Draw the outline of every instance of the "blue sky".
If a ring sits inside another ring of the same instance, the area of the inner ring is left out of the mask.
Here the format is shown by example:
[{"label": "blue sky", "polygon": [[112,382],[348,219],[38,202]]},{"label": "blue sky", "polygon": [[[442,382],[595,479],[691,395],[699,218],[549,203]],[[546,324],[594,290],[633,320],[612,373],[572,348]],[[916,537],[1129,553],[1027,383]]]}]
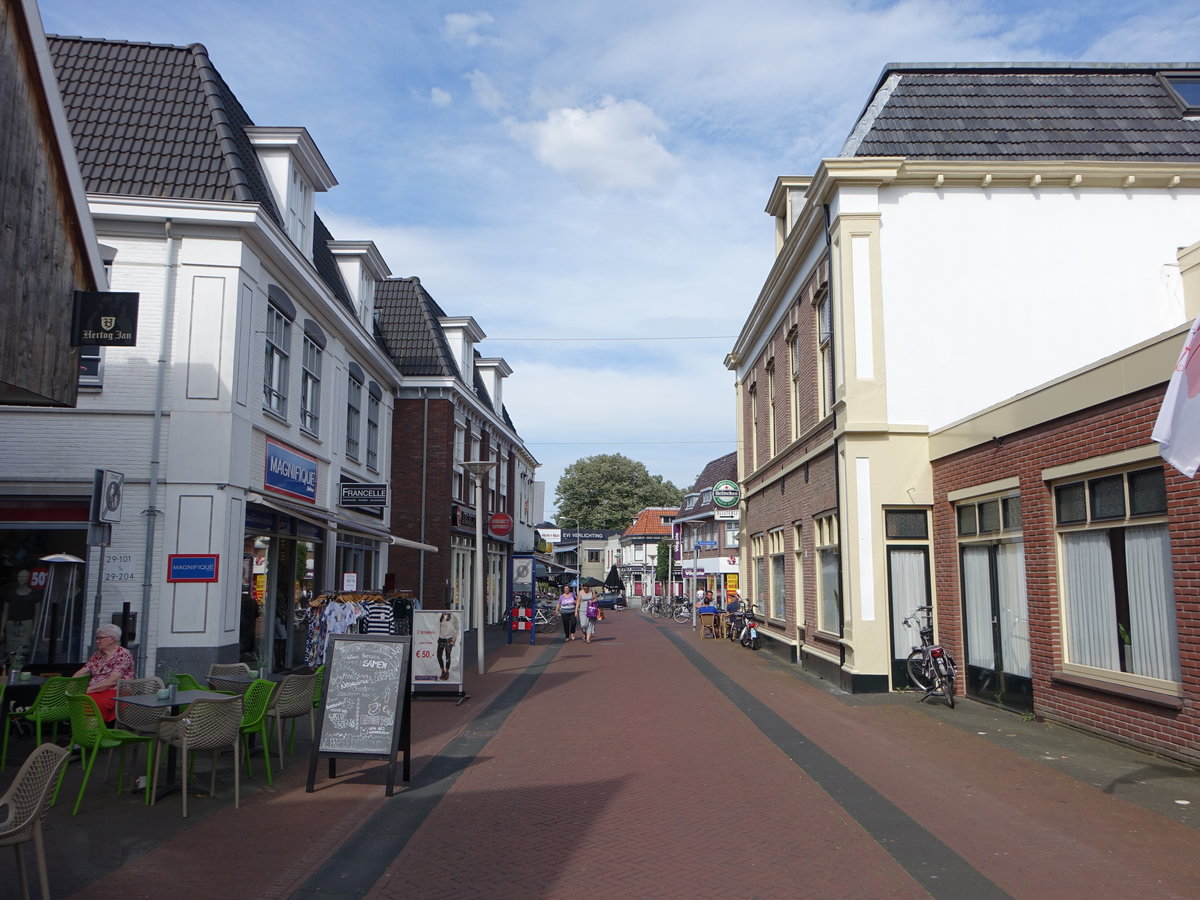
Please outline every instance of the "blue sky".
[{"label": "blue sky", "polygon": [[310,131],[341,184],[318,198],[318,210],[338,239],[375,241],[395,275],[417,275],[449,315],[473,315],[488,336],[479,349],[512,365],[504,399],[516,426],[539,461],[550,504],[561,469],[582,456],[620,451],[685,489],[708,461],[734,449],[733,381],[722,363],[769,270],[774,247],[773,224],[762,211],[776,176],[810,174],[821,157],[836,155],[887,62],[1066,61],[1193,61],[1200,55],[1200,6],[1192,2],[1055,3],[918,0],[843,3],[811,0],[575,0],[481,3],[279,0],[217,0],[185,5],[146,0],[40,0],[45,29],[52,33],[178,44],[200,42],[258,125],[303,125]]}]

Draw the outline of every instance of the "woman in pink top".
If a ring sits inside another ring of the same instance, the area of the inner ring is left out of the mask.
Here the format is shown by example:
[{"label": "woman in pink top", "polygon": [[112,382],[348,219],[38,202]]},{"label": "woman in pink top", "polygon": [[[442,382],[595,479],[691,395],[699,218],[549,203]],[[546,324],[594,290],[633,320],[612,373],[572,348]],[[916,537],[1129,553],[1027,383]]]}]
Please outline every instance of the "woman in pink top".
[{"label": "woman in pink top", "polygon": [[98,627],[96,634],[97,650],[79,670],[74,673],[74,678],[90,673],[91,679],[86,692],[96,703],[105,722],[110,723],[114,721],[117,683],[121,678],[135,678],[135,668],[132,656],[128,650],[120,645],[121,630],[118,626],[105,624]]}]

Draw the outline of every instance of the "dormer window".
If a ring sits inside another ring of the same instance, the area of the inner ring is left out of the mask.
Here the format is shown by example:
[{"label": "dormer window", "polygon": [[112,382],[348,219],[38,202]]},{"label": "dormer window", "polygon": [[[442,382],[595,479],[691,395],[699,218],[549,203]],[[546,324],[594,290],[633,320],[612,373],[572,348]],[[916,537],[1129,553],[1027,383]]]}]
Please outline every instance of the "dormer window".
[{"label": "dormer window", "polygon": [[474,345],[484,339],[486,335],[475,320],[469,317],[443,317],[438,320],[457,364],[463,381],[470,387],[473,383]]},{"label": "dormer window", "polygon": [[249,126],[245,131],[257,154],[287,235],[308,259],[312,259],[314,192],[327,190],[338,183],[306,129],[299,127],[279,127]]},{"label": "dormer window", "polygon": [[344,283],[351,294],[351,299],[356,319],[369,331],[372,327],[375,313],[375,296],[377,283],[389,277],[392,273],[374,243],[370,241],[351,241],[335,240],[328,242],[328,246],[336,261]]}]

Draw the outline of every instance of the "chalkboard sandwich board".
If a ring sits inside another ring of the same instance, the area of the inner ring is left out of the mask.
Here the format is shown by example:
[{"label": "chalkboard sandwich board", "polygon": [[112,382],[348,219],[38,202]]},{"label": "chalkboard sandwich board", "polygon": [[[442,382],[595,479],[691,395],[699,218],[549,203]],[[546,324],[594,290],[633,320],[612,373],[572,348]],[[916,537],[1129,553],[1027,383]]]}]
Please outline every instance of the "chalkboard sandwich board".
[{"label": "chalkboard sandwich board", "polygon": [[340,634],[331,636],[326,649],[325,680],[310,760],[307,791],[314,791],[318,758],[329,758],[329,776],[335,777],[335,760],[339,757],[388,759],[387,797],[394,793],[396,756],[400,750],[404,752],[403,780],[409,780],[410,758],[410,697],[408,689],[411,642],[410,636]]}]

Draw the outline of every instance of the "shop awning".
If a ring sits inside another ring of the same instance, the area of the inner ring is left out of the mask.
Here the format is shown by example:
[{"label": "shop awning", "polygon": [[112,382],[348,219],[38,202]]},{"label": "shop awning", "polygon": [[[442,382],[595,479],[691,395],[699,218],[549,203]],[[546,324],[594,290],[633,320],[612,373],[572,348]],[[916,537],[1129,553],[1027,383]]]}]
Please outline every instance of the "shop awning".
[{"label": "shop awning", "polygon": [[266,497],[256,493],[250,495],[249,502],[270,508],[324,529],[333,529],[386,541],[393,545],[430,552],[438,552],[438,547],[395,536],[384,530],[347,519],[321,507],[304,507],[272,497]]}]

